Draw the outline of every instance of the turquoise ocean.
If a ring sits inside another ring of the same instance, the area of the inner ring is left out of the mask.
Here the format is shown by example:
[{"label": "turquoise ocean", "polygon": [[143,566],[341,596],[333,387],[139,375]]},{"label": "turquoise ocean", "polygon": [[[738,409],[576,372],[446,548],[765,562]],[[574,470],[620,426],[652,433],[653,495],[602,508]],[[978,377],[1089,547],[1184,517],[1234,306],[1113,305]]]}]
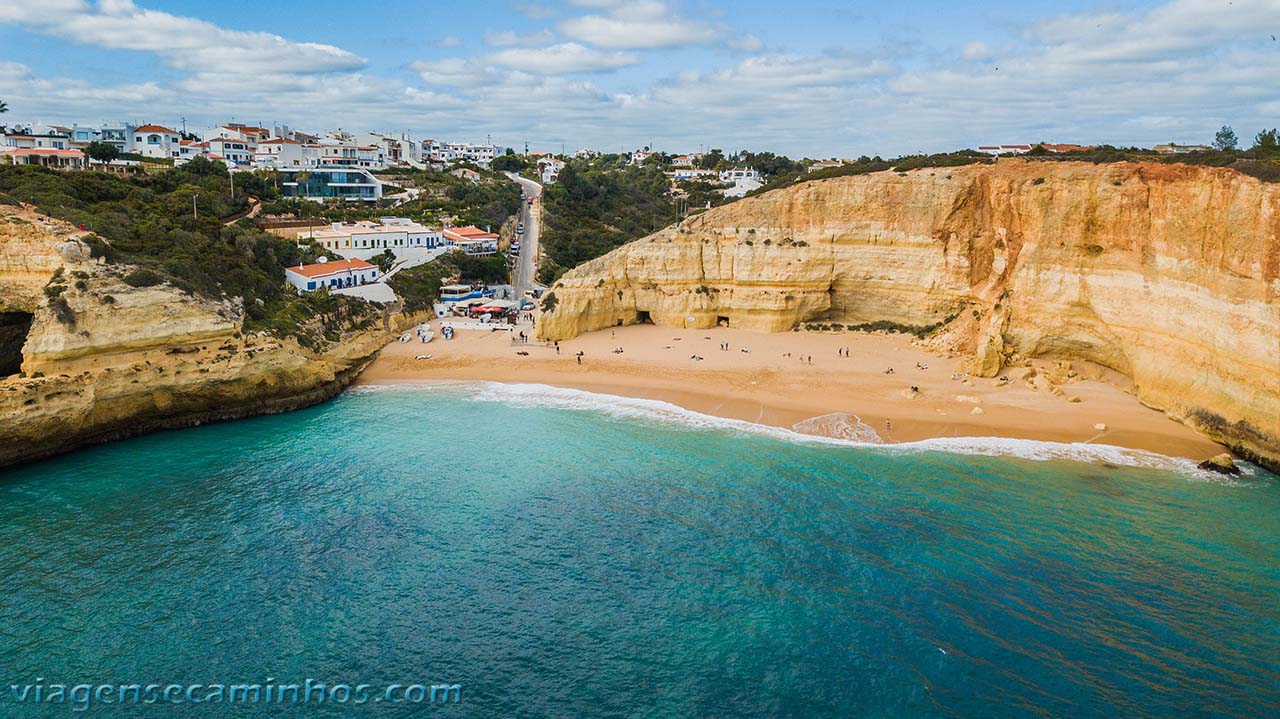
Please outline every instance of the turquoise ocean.
[{"label": "turquoise ocean", "polygon": [[[1280,478],[1254,467],[1235,480],[1210,476],[1179,460],[1119,449],[1001,440],[952,440],[889,448],[807,438],[789,432],[696,415],[663,404],[533,386],[471,383],[353,390],[308,411],[143,436],[0,473],[0,717],[50,716],[865,717],[1280,717]],[[309,680],[336,686],[460,684],[461,701],[412,705],[401,702],[205,705],[161,703],[139,706],[18,701],[21,687],[81,684],[290,685]]]}]

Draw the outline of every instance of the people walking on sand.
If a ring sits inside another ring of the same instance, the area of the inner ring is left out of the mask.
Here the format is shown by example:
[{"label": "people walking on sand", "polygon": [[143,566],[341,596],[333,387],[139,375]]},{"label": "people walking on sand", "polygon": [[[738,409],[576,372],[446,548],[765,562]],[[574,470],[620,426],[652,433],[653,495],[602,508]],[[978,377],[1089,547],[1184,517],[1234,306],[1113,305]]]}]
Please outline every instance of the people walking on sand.
[{"label": "people walking on sand", "polygon": [[583,360],[584,352],[580,350],[576,353],[577,364],[581,366]]}]

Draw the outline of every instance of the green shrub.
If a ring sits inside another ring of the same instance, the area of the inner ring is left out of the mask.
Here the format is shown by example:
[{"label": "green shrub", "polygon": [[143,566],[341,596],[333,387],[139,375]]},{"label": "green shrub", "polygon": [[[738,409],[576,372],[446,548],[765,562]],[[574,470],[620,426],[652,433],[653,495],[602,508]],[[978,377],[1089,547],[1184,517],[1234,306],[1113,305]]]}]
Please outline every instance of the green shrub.
[{"label": "green shrub", "polygon": [[152,270],[144,268],[139,268],[129,272],[123,277],[123,281],[127,284],[136,288],[149,287],[161,284],[165,279],[162,275]]}]

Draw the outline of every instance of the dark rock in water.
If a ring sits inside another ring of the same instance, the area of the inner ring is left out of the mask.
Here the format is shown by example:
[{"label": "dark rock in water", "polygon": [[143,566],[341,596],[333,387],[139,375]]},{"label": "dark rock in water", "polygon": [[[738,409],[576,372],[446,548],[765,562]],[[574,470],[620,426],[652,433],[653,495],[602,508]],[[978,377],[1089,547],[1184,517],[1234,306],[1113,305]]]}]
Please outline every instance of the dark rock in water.
[{"label": "dark rock in water", "polygon": [[1199,468],[1210,471],[1233,476],[1241,474],[1241,470],[1236,466],[1230,454],[1224,453],[1199,463]]}]

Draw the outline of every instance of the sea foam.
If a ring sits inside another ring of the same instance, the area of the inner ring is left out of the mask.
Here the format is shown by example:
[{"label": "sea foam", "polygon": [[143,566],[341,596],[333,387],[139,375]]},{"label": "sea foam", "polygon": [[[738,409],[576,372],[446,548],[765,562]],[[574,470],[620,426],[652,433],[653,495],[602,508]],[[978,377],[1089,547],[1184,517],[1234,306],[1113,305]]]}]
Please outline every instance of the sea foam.
[{"label": "sea foam", "polygon": [[[873,429],[852,413],[832,413],[804,420],[791,429],[698,413],[661,400],[635,398],[539,384],[480,381],[432,380],[405,384],[369,385],[353,388],[353,392],[375,392],[388,389],[427,388],[473,401],[502,403],[511,406],[549,408],[593,412],[616,418],[667,423],[703,430],[721,431],[767,437],[788,442],[874,449],[889,453],[933,451],[969,455],[1013,458],[1038,461],[1070,461],[1162,470],[1193,478],[1233,484],[1229,478],[1199,469],[1194,461],[1143,450],[1096,443],[1068,443],[1001,437],[942,437],[909,442],[887,444]],[[1252,476],[1251,466],[1241,463],[1242,469]]]}]

